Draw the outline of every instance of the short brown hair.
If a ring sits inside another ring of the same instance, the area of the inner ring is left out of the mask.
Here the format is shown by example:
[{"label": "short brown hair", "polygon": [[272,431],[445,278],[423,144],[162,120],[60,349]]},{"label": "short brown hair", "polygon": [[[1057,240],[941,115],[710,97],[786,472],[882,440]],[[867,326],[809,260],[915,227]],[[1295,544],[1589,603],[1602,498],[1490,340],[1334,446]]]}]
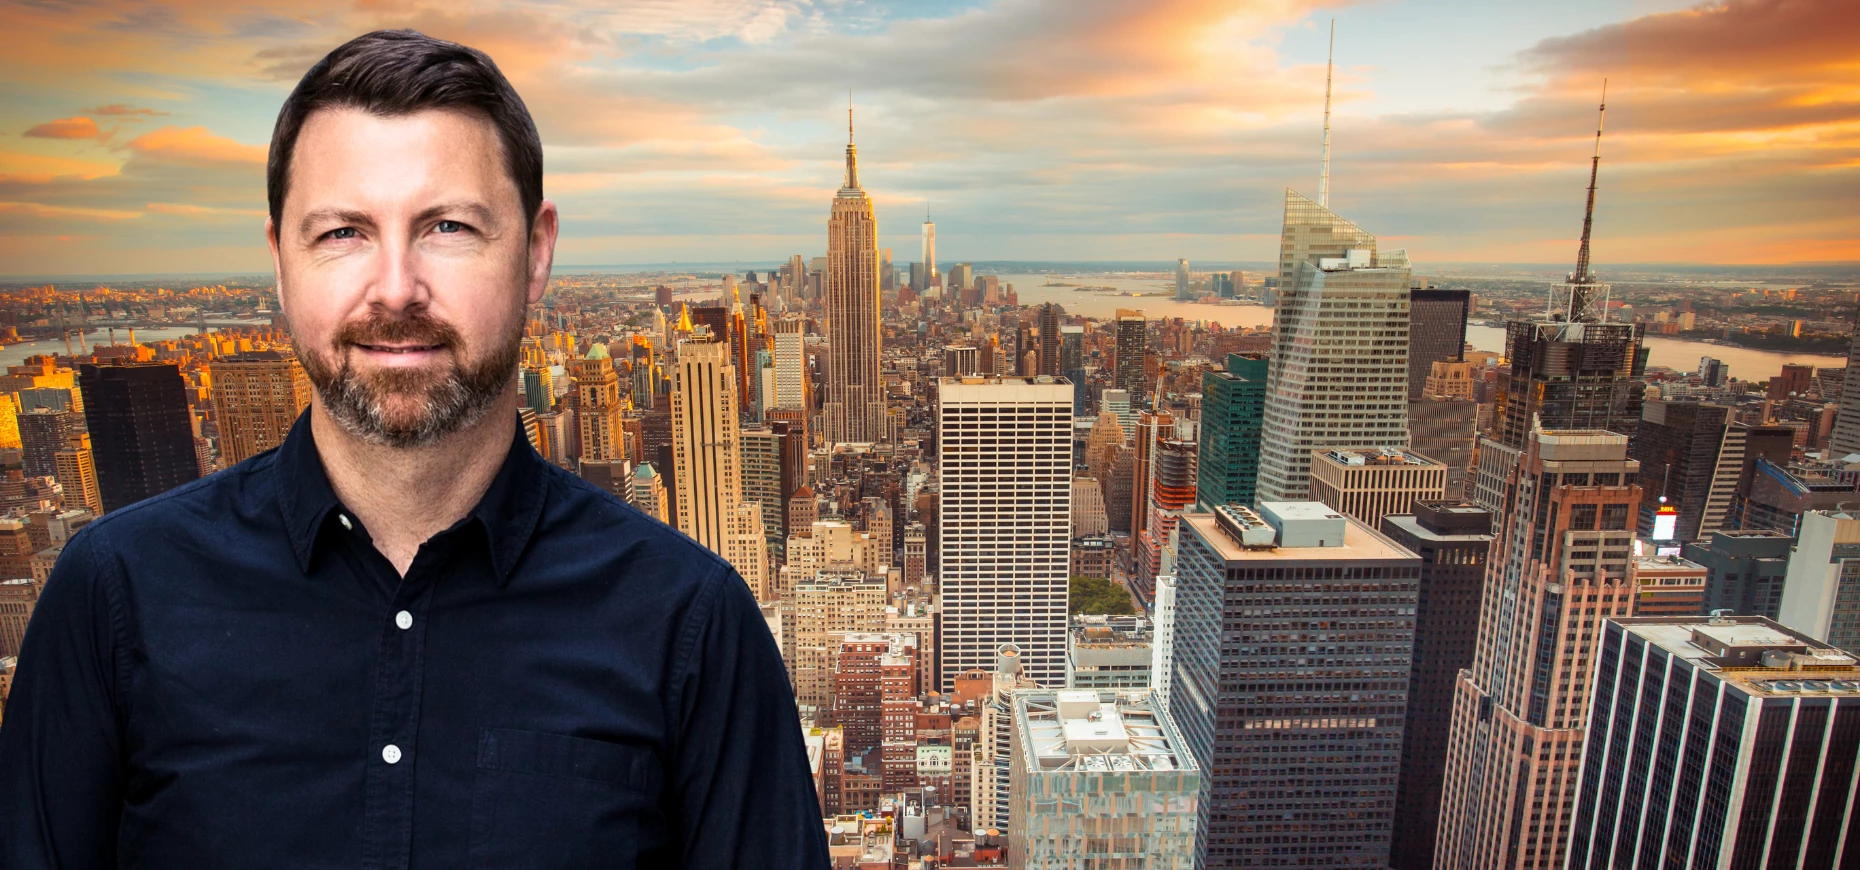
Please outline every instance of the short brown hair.
[{"label": "short brown hair", "polygon": [[375,31],[352,39],[329,53],[308,70],[282,106],[271,139],[266,176],[269,212],[275,226],[280,226],[294,148],[306,118],[321,108],[358,108],[383,117],[405,116],[422,110],[451,109],[476,113],[491,120],[501,143],[507,169],[518,190],[525,214],[527,234],[542,201],[543,166],[540,139],[526,105],[491,59],[484,52],[408,29]]}]

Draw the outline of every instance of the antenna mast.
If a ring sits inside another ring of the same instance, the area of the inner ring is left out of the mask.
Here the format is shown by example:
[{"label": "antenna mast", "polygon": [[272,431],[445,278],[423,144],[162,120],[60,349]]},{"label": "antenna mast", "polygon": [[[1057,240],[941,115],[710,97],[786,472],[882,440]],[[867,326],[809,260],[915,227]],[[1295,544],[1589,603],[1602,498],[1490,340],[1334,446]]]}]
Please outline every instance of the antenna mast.
[{"label": "antenna mast", "polygon": [[1598,125],[1592,163],[1590,184],[1588,188],[1587,201],[1576,270],[1572,278],[1572,283],[1593,283],[1590,271],[1590,245],[1594,206],[1596,197],[1596,186],[1599,167],[1599,155],[1605,117],[1606,79],[1603,86],[1602,101],[1598,108]]},{"label": "antenna mast", "polygon": [[1334,64],[1334,48],[1335,20],[1332,18],[1330,30],[1330,47],[1327,64],[1326,88],[1323,131],[1322,167],[1319,192],[1319,205],[1328,209],[1328,189],[1331,147],[1330,140],[1330,126],[1332,83],[1332,72]]}]

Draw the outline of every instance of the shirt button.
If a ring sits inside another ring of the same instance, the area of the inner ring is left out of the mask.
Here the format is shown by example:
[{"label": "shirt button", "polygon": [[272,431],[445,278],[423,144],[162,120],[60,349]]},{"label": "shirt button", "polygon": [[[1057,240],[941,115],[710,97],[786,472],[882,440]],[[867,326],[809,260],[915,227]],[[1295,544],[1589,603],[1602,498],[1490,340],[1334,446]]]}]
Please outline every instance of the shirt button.
[{"label": "shirt button", "polygon": [[412,615],[408,611],[402,610],[395,615],[395,622],[398,627],[403,630],[410,629],[413,623]]},{"label": "shirt button", "polygon": [[353,530],[353,525],[349,517],[345,514],[338,514],[339,521],[345,530]]},{"label": "shirt button", "polygon": [[402,752],[396,745],[388,744],[382,749],[382,756],[385,762],[391,765],[397,763],[402,758]]}]

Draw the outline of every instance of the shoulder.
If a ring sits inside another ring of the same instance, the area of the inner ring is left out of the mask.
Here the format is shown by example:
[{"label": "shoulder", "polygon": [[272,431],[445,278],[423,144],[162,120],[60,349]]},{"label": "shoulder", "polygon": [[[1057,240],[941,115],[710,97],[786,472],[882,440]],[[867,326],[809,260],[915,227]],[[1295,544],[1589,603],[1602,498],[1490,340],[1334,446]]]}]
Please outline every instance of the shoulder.
[{"label": "shoulder", "polygon": [[607,552],[632,564],[645,560],[664,560],[667,564],[680,566],[679,570],[665,572],[667,580],[693,581],[734,570],[726,560],[680,531],[647,514],[617,496],[552,463],[540,463],[549,491],[548,505],[544,509],[539,533],[571,539],[586,537],[598,542],[599,549],[591,552]]},{"label": "shoulder", "polygon": [[156,496],[110,511],[79,530],[90,538],[89,545],[107,553],[118,543],[145,548],[156,542],[176,543],[215,535],[230,520],[266,515],[277,518],[274,449]]}]

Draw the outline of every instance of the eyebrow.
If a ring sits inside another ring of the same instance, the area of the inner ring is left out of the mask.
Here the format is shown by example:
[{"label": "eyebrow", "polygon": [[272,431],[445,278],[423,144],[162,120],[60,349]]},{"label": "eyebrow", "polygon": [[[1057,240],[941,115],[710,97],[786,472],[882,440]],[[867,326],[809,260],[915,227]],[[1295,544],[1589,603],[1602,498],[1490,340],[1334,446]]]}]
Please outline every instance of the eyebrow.
[{"label": "eyebrow", "polygon": [[[476,200],[457,200],[437,204],[424,209],[414,216],[413,223],[421,223],[448,213],[462,212],[482,226],[495,224],[495,214],[489,207]],[[311,210],[304,215],[299,224],[300,235],[309,235],[319,223],[326,221],[373,227],[374,221],[365,213],[360,211],[330,207]]]}]

